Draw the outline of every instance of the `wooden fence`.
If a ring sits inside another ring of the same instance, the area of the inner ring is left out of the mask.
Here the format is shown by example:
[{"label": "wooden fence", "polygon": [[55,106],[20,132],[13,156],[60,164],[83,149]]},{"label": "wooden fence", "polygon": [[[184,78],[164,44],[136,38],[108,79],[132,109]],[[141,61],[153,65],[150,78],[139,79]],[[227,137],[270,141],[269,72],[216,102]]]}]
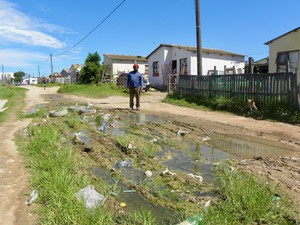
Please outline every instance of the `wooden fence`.
[{"label": "wooden fence", "polygon": [[200,76],[188,75],[179,75],[177,90],[180,94],[195,94],[207,97],[223,97],[228,98],[253,99],[257,102],[264,104],[270,102],[277,102],[281,100],[287,101],[296,104],[299,109],[299,104],[298,100],[299,90],[297,78],[297,74],[293,73],[275,73],[273,74],[245,74],[223,75]]}]

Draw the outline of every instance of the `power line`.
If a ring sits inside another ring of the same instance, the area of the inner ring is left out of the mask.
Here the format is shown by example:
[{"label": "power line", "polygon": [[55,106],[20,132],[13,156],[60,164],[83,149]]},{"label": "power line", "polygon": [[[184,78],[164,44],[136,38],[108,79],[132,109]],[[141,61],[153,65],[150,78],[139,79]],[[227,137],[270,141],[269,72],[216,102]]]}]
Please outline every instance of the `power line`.
[{"label": "power line", "polygon": [[101,25],[118,9],[126,0],[124,0],[110,13],[93,29],[85,36],[70,48],[61,53],[54,55],[52,56],[59,56],[64,54],[69,51],[75,47],[83,41],[90,35]]}]

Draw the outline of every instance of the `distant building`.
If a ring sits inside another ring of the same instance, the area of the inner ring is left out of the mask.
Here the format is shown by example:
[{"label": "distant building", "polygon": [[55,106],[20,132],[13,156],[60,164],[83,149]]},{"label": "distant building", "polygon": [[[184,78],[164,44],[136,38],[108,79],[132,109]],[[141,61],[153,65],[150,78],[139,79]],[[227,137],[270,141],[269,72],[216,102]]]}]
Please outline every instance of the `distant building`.
[{"label": "distant building", "polygon": [[29,85],[33,84],[34,85],[38,84],[38,78],[30,77],[26,77],[28,78],[23,78],[22,80],[22,84],[26,84]]},{"label": "distant building", "polygon": [[69,72],[71,80],[70,82],[72,83],[76,83],[80,82],[80,73],[81,69],[86,65],[82,64],[72,64],[69,70]]},{"label": "distant building", "polygon": [[3,72],[5,73],[0,73],[0,82],[9,84],[13,83],[14,75],[14,73],[10,72]]},{"label": "distant building", "polygon": [[133,70],[133,64],[139,64],[139,72],[143,74],[148,74],[148,61],[146,57],[140,56],[122,55],[110,54],[103,54],[104,58],[104,60],[103,64],[109,66],[110,73],[113,75],[117,75],[121,73],[127,73]]}]

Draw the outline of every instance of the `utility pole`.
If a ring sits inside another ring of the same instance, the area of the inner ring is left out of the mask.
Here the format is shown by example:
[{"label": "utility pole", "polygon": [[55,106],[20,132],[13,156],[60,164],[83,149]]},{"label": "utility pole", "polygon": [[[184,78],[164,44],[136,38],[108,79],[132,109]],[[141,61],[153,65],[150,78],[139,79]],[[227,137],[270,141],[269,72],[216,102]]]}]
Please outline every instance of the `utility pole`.
[{"label": "utility pole", "polygon": [[195,0],[196,2],[196,28],[197,46],[197,74],[198,76],[202,75],[202,55],[201,50],[202,46],[201,45],[201,28],[200,11],[200,0]]},{"label": "utility pole", "polygon": [[4,66],[2,64],[2,75],[1,80],[3,84],[4,82],[3,83],[4,76]]},{"label": "utility pole", "polygon": [[53,74],[53,69],[52,58],[52,54],[51,52],[50,56],[51,70],[51,78]]},{"label": "utility pole", "polygon": [[39,64],[38,66],[38,72],[40,78],[40,73]]}]

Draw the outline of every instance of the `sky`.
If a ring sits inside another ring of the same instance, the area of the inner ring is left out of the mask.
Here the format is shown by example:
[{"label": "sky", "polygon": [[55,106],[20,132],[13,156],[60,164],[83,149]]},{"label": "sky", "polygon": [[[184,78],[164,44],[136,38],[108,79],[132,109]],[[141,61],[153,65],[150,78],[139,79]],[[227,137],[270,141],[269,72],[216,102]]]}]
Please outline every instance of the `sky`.
[{"label": "sky", "polygon": [[[103,63],[103,54],[116,54],[138,56],[147,56],[161,44],[171,44],[193,46],[197,46],[196,33],[196,23],[195,0],[74,0],[0,0],[0,73],[23,71],[28,76],[35,77],[50,76],[52,60],[53,72],[60,72],[65,68],[70,68],[72,64],[83,64],[89,53],[98,52]],[[201,36],[201,47],[217,49],[245,55],[245,60],[252,56],[255,61],[267,57],[269,49],[265,43],[300,26],[300,0],[253,0],[249,1],[237,0],[200,0]]]}]

